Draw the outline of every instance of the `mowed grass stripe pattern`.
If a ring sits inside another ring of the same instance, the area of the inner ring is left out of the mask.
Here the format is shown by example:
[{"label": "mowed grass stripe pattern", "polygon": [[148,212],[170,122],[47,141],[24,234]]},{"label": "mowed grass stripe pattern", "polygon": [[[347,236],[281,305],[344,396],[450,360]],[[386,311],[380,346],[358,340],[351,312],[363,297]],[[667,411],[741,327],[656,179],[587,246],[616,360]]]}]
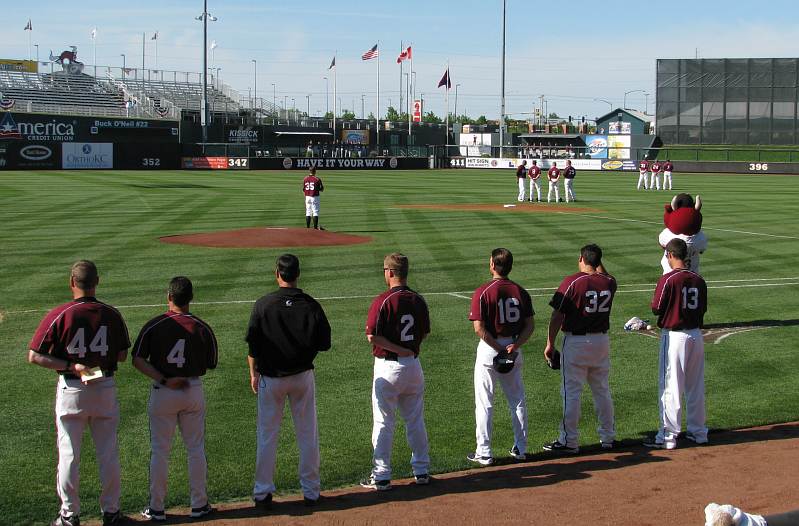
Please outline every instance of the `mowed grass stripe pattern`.
[{"label": "mowed grass stripe pattern", "polygon": [[[411,257],[411,286],[428,295],[433,327],[422,357],[427,382],[426,407],[434,473],[467,467],[465,456],[474,446],[472,371],[476,341],[467,318],[469,301],[443,292],[473,290],[486,279],[489,250],[502,245],[512,249],[516,261],[511,277],[527,288],[549,288],[576,269],[577,251],[586,242],[598,242],[606,251],[606,263],[621,284],[655,283],[660,273],[657,239],[664,205],[673,193],[635,192],[636,173],[579,173],[576,183],[578,205],[600,210],[601,219],[566,213],[474,212],[397,208],[403,204],[515,203],[517,189],[512,171],[323,172],[326,190],[322,198],[322,224],[330,230],[373,236],[374,242],[357,246],[295,249],[302,262],[301,286],[316,297],[362,297],[322,301],[333,326],[333,349],[316,360],[323,485],[327,488],[354,483],[370,469],[372,359],[362,331],[370,297],[382,291],[382,257],[397,249]],[[303,226],[300,172],[102,172],[5,172],[0,175],[0,240],[3,256],[0,338],[0,356],[8,366],[6,388],[0,392],[0,454],[0,518],[14,524],[46,522],[58,510],[53,481],[56,456],[53,414],[55,374],[25,363],[26,345],[44,312],[15,312],[53,306],[68,299],[67,270],[79,258],[95,259],[101,271],[100,298],[118,306],[164,303],[166,282],[177,273],[192,277],[198,302],[251,300],[274,288],[272,268],[280,249],[214,249],[165,244],[156,239],[166,235],[261,226]],[[710,427],[736,427],[799,419],[796,397],[797,286],[786,280],[782,287],[711,289],[708,324],[780,319],[785,326],[737,334],[707,348],[708,415]],[[797,232],[799,180],[789,177],[675,174],[675,190],[702,194],[710,247],[701,262],[707,280],[792,277],[797,240],[732,233],[737,230],[789,236]],[[243,337],[250,304],[199,304],[192,310],[214,326],[221,348],[219,368],[206,377],[209,490],[213,500],[246,498],[251,491],[255,452],[255,399],[248,388]],[[640,335],[623,333],[620,326],[631,316],[648,317],[648,293],[618,294],[613,310],[611,386],[616,404],[619,438],[636,438],[656,427],[657,341]],[[117,377],[122,414],[119,434],[123,468],[123,510],[132,513],[146,505],[149,444],[146,410],[148,382],[125,363]],[[560,414],[559,376],[546,368],[541,357],[550,309],[545,296],[534,299],[538,329],[524,351],[531,452],[555,437]],[[296,452],[289,415],[285,417],[275,478],[280,491],[297,491]],[[85,518],[97,516],[99,485],[89,436],[84,441],[81,489]],[[188,506],[185,452],[177,446],[172,456],[168,506]],[[504,396],[496,394],[494,453],[501,457],[513,442]],[[409,453],[398,423],[394,456],[395,477],[410,476]],[[590,393],[586,393],[581,428],[583,445],[597,442]],[[133,337],[161,307],[124,310]]]}]

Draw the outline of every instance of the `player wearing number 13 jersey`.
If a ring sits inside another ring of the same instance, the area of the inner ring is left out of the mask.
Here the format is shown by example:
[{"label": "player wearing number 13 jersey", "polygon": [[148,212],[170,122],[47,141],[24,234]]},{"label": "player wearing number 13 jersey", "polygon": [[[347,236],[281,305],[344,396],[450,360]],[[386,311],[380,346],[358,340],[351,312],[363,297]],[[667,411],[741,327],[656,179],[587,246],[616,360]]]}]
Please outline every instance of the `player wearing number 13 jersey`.
[{"label": "player wearing number 13 jersey", "polygon": [[373,420],[372,444],[374,449],[372,473],[360,482],[362,486],[378,490],[390,490],[392,444],[397,409],[405,422],[407,440],[412,453],[411,464],[417,484],[427,484],[429,480],[429,452],[428,439],[424,421],[424,377],[419,358],[421,343],[431,330],[428,307],[423,297],[408,287],[407,280],[409,265],[408,258],[397,252],[384,257],[383,268],[385,282],[389,289],[376,297],[373,301],[368,312],[366,324],[367,339],[371,344],[374,357],[372,400]]},{"label": "player wearing number 13 jersey", "polygon": [[577,453],[579,449],[579,436],[578,427],[581,405],[580,399],[586,380],[591,388],[599,425],[598,432],[603,448],[612,448],[615,440],[614,409],[608,381],[610,367],[608,329],[613,299],[617,288],[616,280],[606,273],[602,264],[602,249],[593,243],[581,248],[578,264],[579,272],[564,278],[550,302],[553,311],[550,321],[544,354],[547,359],[552,356],[558,331],[564,332],[561,357],[563,415],[558,439],[544,445],[544,450],[562,453]]},{"label": "player wearing number 13 jersey", "polygon": [[207,467],[204,445],[205,419],[205,401],[201,379],[207,370],[216,368],[218,354],[216,338],[208,324],[189,313],[189,305],[193,297],[193,286],[188,278],[179,275],[170,281],[167,297],[169,310],[147,322],[139,333],[132,352],[134,366],[153,380],[148,407],[150,422],[151,456],[150,463],[150,504],[141,514],[146,518],[158,521],[165,520],[164,507],[168,475],[168,464],[175,428],[179,426],[187,450],[191,496],[191,517],[199,518],[211,512],[206,491]]},{"label": "player wearing number 13 jersey", "polygon": [[[117,310],[94,297],[99,280],[97,268],[93,262],[81,260],[71,267],[70,286],[74,300],[50,311],[41,322],[29,345],[28,361],[40,366],[58,371],[59,377],[55,405],[58,450],[57,489],[61,504],[60,514],[52,524],[67,526],[79,525],[80,503],[78,492],[81,444],[85,428],[90,428],[94,442],[102,487],[100,502],[104,524],[113,524],[120,521],[119,501],[120,497],[120,468],[117,435],[119,412],[114,375],[118,361],[125,361],[130,344],[128,332],[122,317]],[[97,368],[103,373],[90,381],[86,375],[88,368]]]},{"label": "player wearing number 13 jersey", "polygon": [[513,256],[509,250],[502,248],[493,249],[489,264],[492,280],[479,287],[472,296],[469,318],[480,341],[477,347],[474,375],[476,433],[476,450],[466,458],[483,466],[493,463],[491,444],[494,391],[498,380],[507,398],[514,435],[514,443],[510,450],[511,456],[518,460],[525,459],[527,444],[527,413],[522,371],[523,359],[520,351],[512,369],[503,375],[493,368],[493,360],[500,353],[510,353],[521,350],[521,346],[529,339],[534,329],[534,310],[529,293],[518,284],[508,279],[513,263]]},{"label": "player wearing number 13 jersey", "polygon": [[672,449],[676,447],[676,439],[681,430],[682,414],[681,398],[684,390],[686,406],[687,437],[697,443],[708,442],[704,398],[704,343],[701,330],[704,315],[707,309],[707,286],[702,277],[688,269],[689,248],[685,241],[675,237],[666,246],[666,257],[672,270],[659,279],[651,304],[652,312],[658,316],[658,325],[662,330],[661,334],[659,360],[659,428],[655,439],[644,443],[650,447]]}]

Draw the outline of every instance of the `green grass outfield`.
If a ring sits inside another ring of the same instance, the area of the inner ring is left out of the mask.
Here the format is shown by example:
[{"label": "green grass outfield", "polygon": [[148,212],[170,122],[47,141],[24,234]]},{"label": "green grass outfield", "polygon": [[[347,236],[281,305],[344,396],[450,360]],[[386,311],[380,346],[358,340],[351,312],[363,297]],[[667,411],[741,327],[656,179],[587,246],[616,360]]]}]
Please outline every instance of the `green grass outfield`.
[{"label": "green grass outfield", "polygon": [[[302,262],[301,287],[321,301],[333,326],[333,349],[316,360],[323,489],[354,484],[370,470],[372,357],[362,330],[370,299],[383,290],[382,257],[395,249],[411,257],[410,285],[427,296],[433,327],[421,356],[426,378],[426,419],[434,474],[469,467],[464,456],[474,448],[472,371],[477,340],[467,319],[470,292],[487,279],[489,250],[502,245],[514,251],[515,264],[511,277],[532,291],[538,328],[525,350],[524,374],[528,400],[531,452],[555,437],[560,415],[559,375],[546,368],[542,356],[551,293],[565,275],[575,272],[579,246],[595,241],[605,249],[605,263],[620,283],[611,318],[612,386],[620,439],[639,439],[657,424],[656,340],[621,330],[630,316],[648,317],[651,293],[660,274],[658,236],[664,205],[673,193],[635,191],[638,173],[579,173],[576,180],[577,206],[595,208],[599,212],[561,213],[564,204],[550,206],[552,213],[478,212],[400,209],[395,204],[515,203],[516,181],[512,171],[396,171],[323,171],[322,224],[329,230],[374,236],[372,243],[346,247],[295,249]],[[68,267],[80,257],[96,261],[102,274],[98,297],[120,307],[134,338],[145,321],[163,311],[167,281],[176,274],[187,274],[195,284],[194,313],[211,323],[220,343],[220,366],[206,377],[209,490],[213,502],[249,498],[254,475],[256,400],[249,387],[243,336],[253,300],[276,287],[271,272],[279,249],[218,249],[162,244],[158,236],[258,226],[304,226],[301,172],[138,172],[96,171],[92,172],[0,172],[0,248],[2,252],[0,354],[4,366],[0,406],[0,524],[40,523],[53,518],[59,506],[54,488],[56,456],[53,408],[56,374],[26,363],[27,344],[46,310],[69,299]],[[690,174],[675,173],[675,190],[702,194],[709,246],[701,265],[710,288],[707,324],[781,320],[782,326],[736,333],[706,348],[708,424],[712,428],[732,428],[799,419],[797,339],[799,332],[799,271],[795,263],[799,248],[799,177]],[[122,459],[123,511],[134,514],[147,504],[149,442],[146,409],[149,383],[127,362],[117,376],[122,414],[119,435]],[[288,412],[279,447],[276,483],[280,492],[297,492],[297,451]],[[98,515],[99,481],[89,434],[83,451],[81,487],[84,520]],[[188,506],[184,448],[174,448],[167,506]],[[502,458],[513,443],[505,397],[497,395],[493,451]],[[598,441],[590,393],[585,392],[580,442],[593,445]],[[397,429],[394,454],[395,478],[411,475],[403,430]]]}]

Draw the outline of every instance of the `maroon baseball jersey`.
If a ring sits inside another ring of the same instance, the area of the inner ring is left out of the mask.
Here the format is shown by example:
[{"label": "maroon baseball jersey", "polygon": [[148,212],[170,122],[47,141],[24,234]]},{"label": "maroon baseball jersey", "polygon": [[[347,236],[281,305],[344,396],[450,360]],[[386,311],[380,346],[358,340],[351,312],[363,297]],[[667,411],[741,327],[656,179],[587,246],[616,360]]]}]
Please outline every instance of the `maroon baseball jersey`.
[{"label": "maroon baseball jersey", "polygon": [[511,280],[502,278],[503,279],[494,279],[477,288],[472,296],[469,320],[474,321],[483,321],[486,329],[494,338],[516,336],[522,331],[526,319],[531,318],[535,314],[529,293],[519,285]]},{"label": "maroon baseball jersey", "polygon": [[642,171],[648,171],[649,167],[649,165],[648,161],[644,160],[641,160],[639,164],[639,170]]},{"label": "maroon baseball jersey", "polygon": [[42,354],[48,354],[54,357],[72,362],[83,364],[89,367],[99,367],[105,371],[114,371],[117,367],[117,354],[131,347],[127,328],[121,314],[114,308],[92,297],[83,297],[61,305],[51,310],[40,323],[29,345],[29,349]]},{"label": "maroon baseball jersey", "polygon": [[673,171],[673,165],[671,162],[667,162],[663,164],[663,171],[669,171],[669,172]]},{"label": "maroon baseball jersey", "polygon": [[518,166],[516,170],[516,174],[517,178],[525,178],[526,176],[526,172],[527,170],[524,164],[522,164]]},{"label": "maroon baseball jersey", "polygon": [[651,171],[653,172],[657,172],[661,171],[661,166],[658,162],[654,162],[651,166]]},{"label": "maroon baseball jersey", "polygon": [[686,269],[676,269],[660,277],[658,281],[651,305],[653,313],[658,315],[657,327],[673,330],[684,330],[702,328],[704,314],[707,309],[707,287],[703,278],[699,275]]},{"label": "maroon baseball jersey", "polygon": [[560,175],[560,169],[557,169],[559,168],[552,166],[548,171],[548,179],[551,181],[556,181],[559,179]]},{"label": "maroon baseball jersey", "polygon": [[187,377],[204,375],[207,369],[213,369],[217,366],[218,352],[216,338],[210,327],[200,319],[190,314],[167,312],[148,321],[141,330],[133,347],[132,356],[144,358],[162,374],[167,377]]},{"label": "maroon baseball jersey", "polygon": [[[392,288],[376,297],[371,304],[367,317],[366,326],[366,334],[384,337],[393,343],[412,351],[418,356],[422,339],[430,332],[429,310],[423,297],[405,285]],[[388,356],[396,358],[396,354],[375,345],[372,352],[374,356],[384,358]]]},{"label": "maroon baseball jersey", "polygon": [[612,303],[617,287],[615,279],[610,275],[599,273],[589,274],[581,272],[565,277],[550,302],[551,307],[565,315],[561,328],[562,331],[577,334],[597,333],[606,332],[609,328],[609,320]]},{"label": "maroon baseball jersey", "polygon": [[568,165],[564,170],[564,178],[569,179],[574,179],[576,175],[576,170],[574,166]]},{"label": "maroon baseball jersey", "polygon": [[535,180],[539,179],[541,174],[541,170],[539,166],[535,165],[533,165],[529,168],[528,172],[528,176],[532,179]]},{"label": "maroon baseball jersey", "polygon": [[303,191],[305,196],[311,196],[315,197],[320,195],[320,192],[324,190],[323,185],[321,179],[315,176],[309,175],[304,178],[303,185]]}]

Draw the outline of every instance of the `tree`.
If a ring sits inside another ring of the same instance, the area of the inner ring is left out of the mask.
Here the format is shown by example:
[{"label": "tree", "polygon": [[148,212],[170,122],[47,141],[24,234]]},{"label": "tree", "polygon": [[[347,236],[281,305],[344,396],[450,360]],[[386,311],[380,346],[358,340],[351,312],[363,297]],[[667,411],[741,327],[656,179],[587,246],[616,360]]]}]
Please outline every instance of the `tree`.
[{"label": "tree", "polygon": [[389,106],[387,110],[386,116],[386,120],[393,122],[396,122],[400,120],[400,116],[396,109],[392,106]]},{"label": "tree", "polygon": [[482,115],[478,117],[474,123],[480,125],[484,125],[488,123],[487,118],[483,115]]},{"label": "tree", "polygon": [[332,120],[334,116],[332,111],[329,111],[325,113],[324,118],[330,120]]},{"label": "tree", "polygon": [[370,112],[367,118],[369,120],[375,120],[375,117],[373,112]]},{"label": "tree", "polygon": [[438,124],[442,123],[442,119],[436,115],[432,111],[428,111],[423,117],[422,121],[427,123],[431,123]]},{"label": "tree", "polygon": [[340,118],[343,120],[354,120],[356,117],[355,113],[349,110],[344,109]]}]

